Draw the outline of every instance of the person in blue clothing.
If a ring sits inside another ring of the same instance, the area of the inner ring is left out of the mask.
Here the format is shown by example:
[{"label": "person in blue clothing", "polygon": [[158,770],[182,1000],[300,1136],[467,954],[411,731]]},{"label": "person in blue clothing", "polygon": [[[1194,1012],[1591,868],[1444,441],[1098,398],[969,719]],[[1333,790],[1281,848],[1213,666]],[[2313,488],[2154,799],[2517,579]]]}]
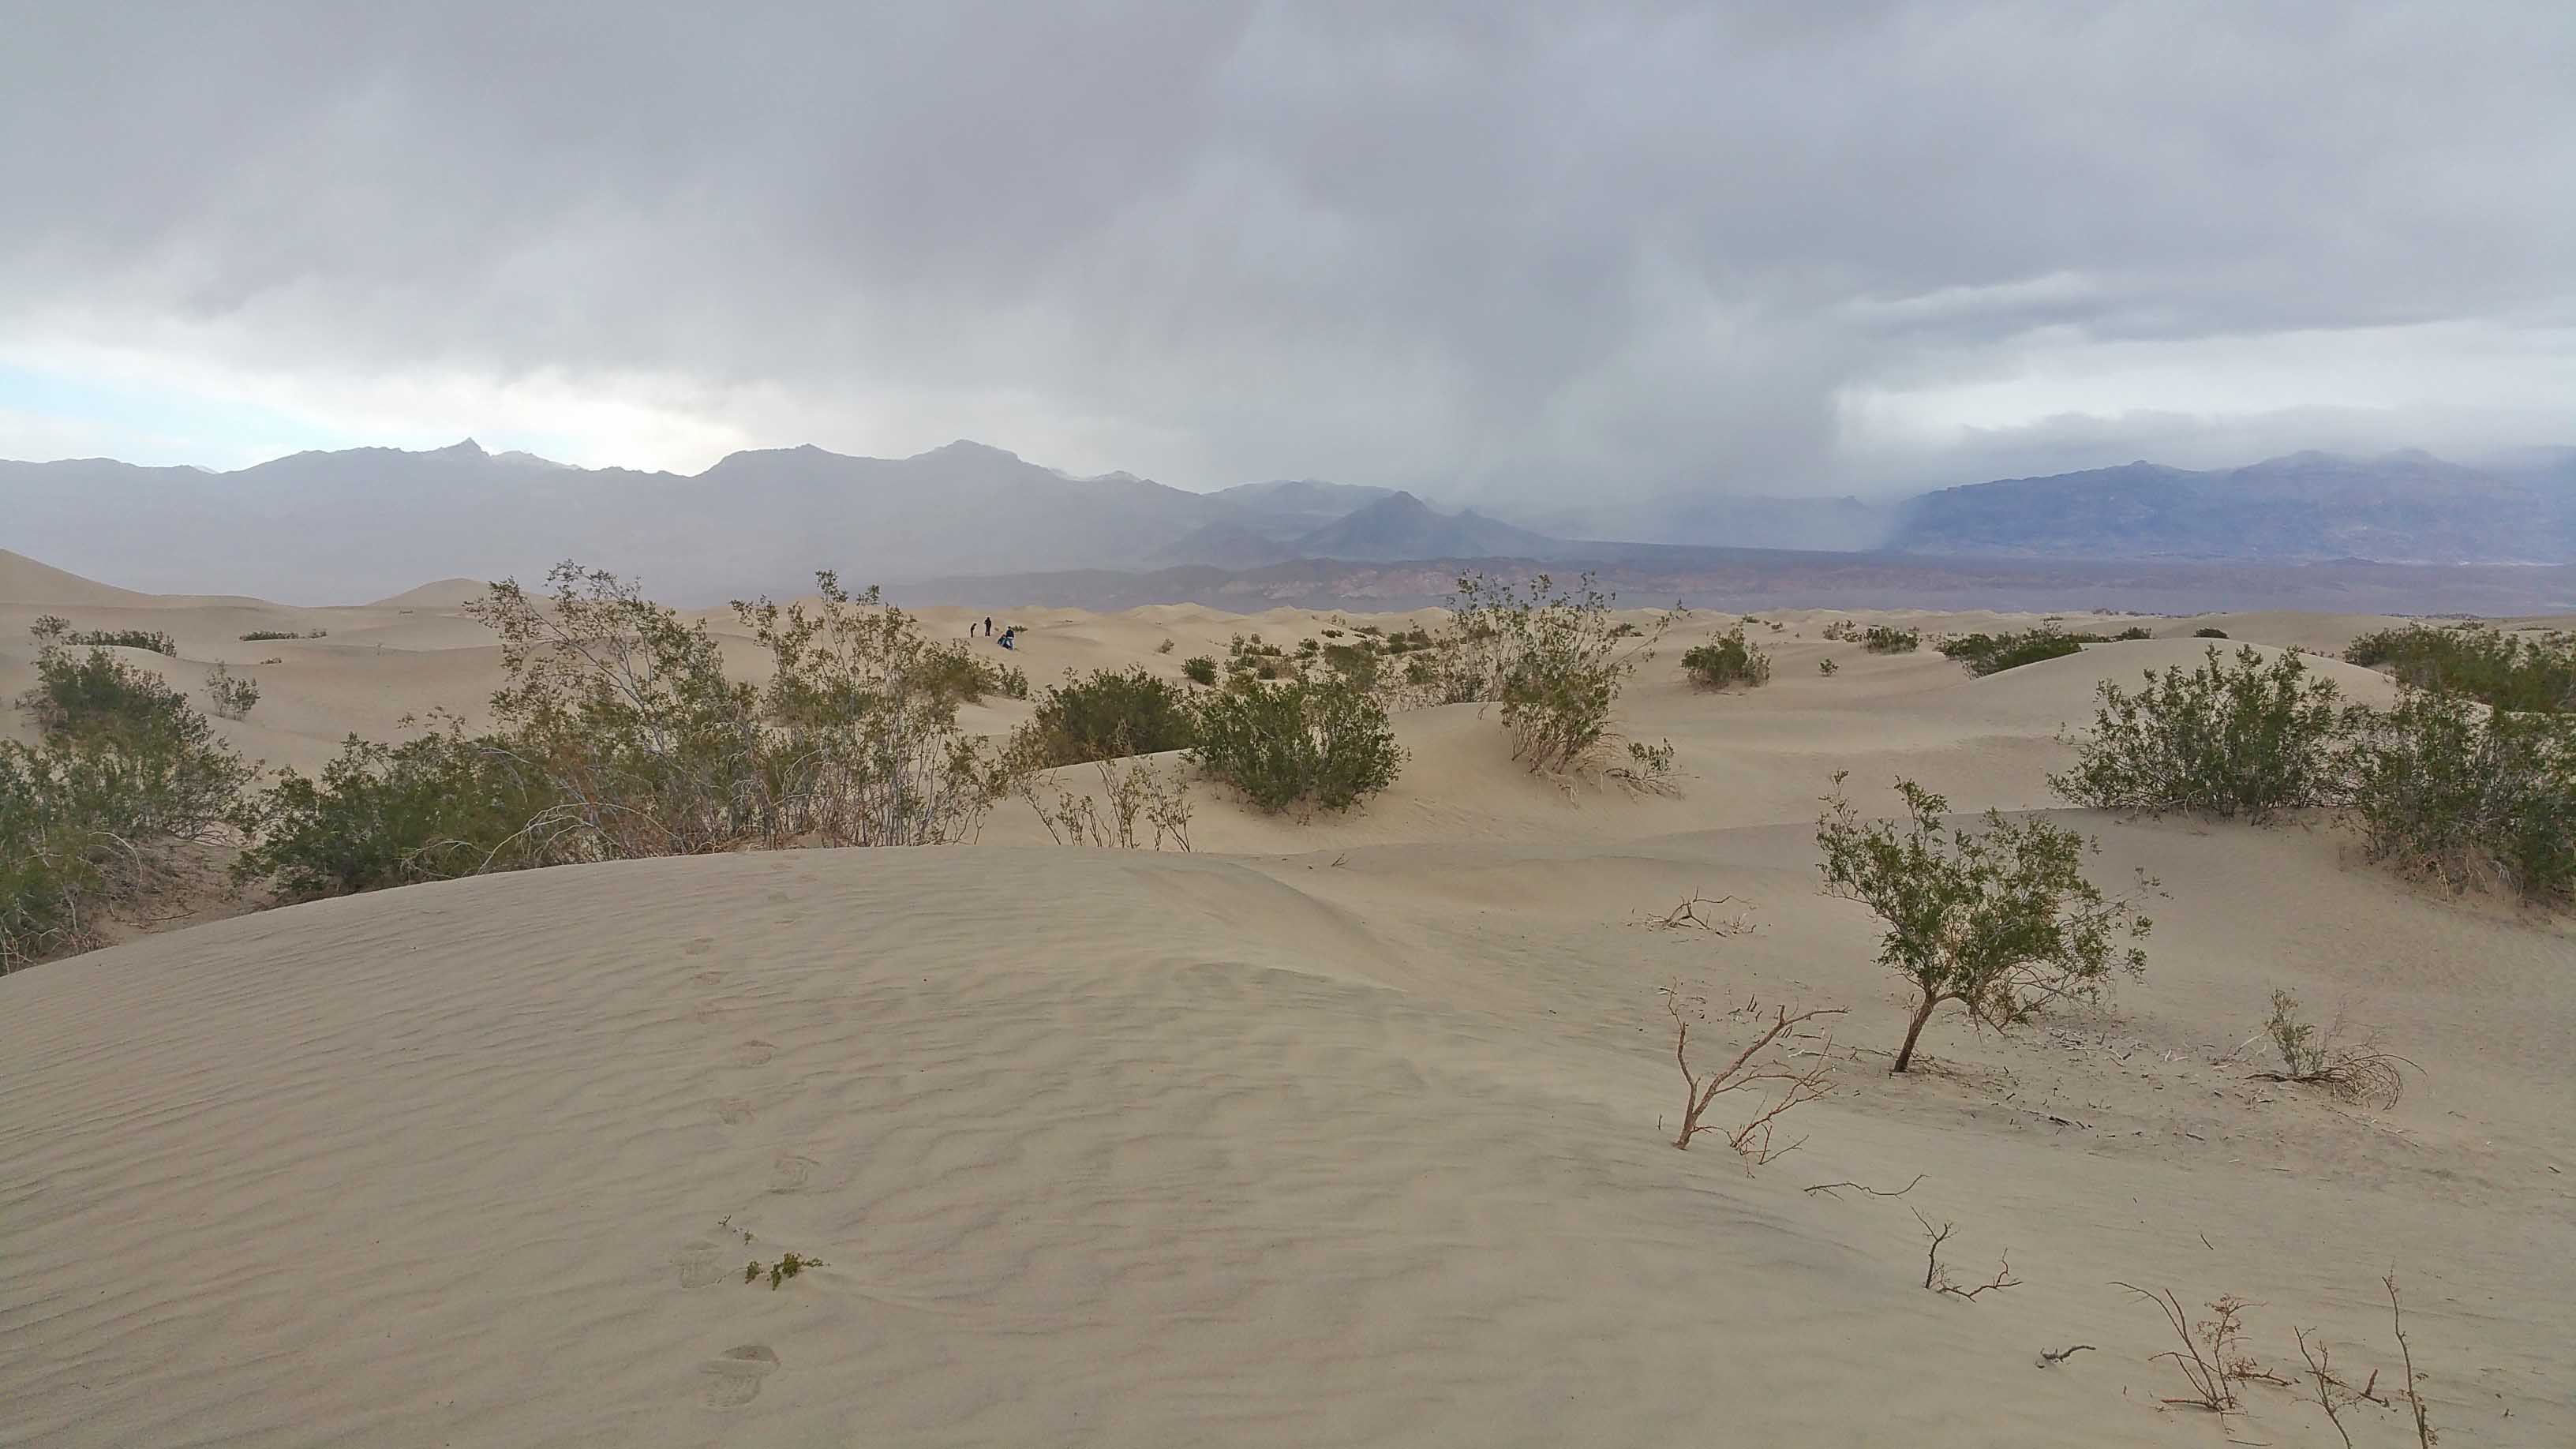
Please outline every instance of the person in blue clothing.
[{"label": "person in blue clothing", "polygon": [[1014,641],[1016,633],[1016,628],[1003,631],[999,641],[1002,648],[1007,649],[1014,649]]}]

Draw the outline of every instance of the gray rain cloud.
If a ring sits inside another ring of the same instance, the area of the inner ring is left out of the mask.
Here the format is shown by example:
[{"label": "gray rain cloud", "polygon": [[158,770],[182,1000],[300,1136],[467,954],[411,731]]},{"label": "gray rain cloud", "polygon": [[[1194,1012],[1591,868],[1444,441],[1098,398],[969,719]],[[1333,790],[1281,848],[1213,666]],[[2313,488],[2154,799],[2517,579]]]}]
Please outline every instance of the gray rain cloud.
[{"label": "gray rain cloud", "polygon": [[471,401],[528,389],[601,406],[560,424],[599,461],[697,469],[726,447],[798,443],[899,455],[967,434],[1079,472],[1123,467],[1188,487],[1307,475],[1512,502],[1890,489],[2153,457],[2200,466],[2308,446],[2502,447],[2576,439],[2576,9],[2559,0],[2480,4],[1416,3],[485,4],[13,5],[1,58],[0,419],[43,410],[4,381],[76,372],[97,356],[207,396],[237,385],[284,408],[511,442]]}]

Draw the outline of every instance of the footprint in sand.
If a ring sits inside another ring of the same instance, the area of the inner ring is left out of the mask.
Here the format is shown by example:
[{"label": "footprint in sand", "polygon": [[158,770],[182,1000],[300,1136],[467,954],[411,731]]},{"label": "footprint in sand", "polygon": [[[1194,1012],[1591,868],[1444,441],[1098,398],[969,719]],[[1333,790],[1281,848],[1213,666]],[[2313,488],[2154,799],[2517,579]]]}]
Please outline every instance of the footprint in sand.
[{"label": "footprint in sand", "polygon": [[749,1098],[731,1097],[718,1100],[715,1105],[720,1121],[729,1126],[739,1126],[753,1121],[756,1115],[752,1102]]},{"label": "footprint in sand", "polygon": [[712,952],[716,941],[711,937],[699,937],[691,940],[684,946],[684,954],[691,957],[703,956]]},{"label": "footprint in sand", "polygon": [[812,1159],[792,1154],[782,1154],[775,1160],[773,1178],[769,1190],[774,1193],[789,1193],[802,1191],[806,1186],[817,1163]]},{"label": "footprint in sand", "polygon": [[682,1288],[704,1287],[721,1281],[728,1276],[728,1269],[720,1260],[721,1250],[717,1244],[703,1239],[692,1239],[674,1256]]},{"label": "footprint in sand", "polygon": [[726,979],[726,972],[719,970],[709,970],[696,973],[692,978],[695,983],[710,986],[719,984]]},{"label": "footprint in sand", "polygon": [[765,1344],[747,1344],[726,1350],[722,1356],[701,1366],[700,1401],[712,1408],[734,1408],[747,1404],[758,1395],[763,1380],[780,1366],[777,1354]]},{"label": "footprint in sand", "polygon": [[777,1049],[774,1045],[763,1040],[753,1039],[742,1043],[736,1048],[735,1057],[741,1065],[754,1066],[766,1063],[774,1057]]}]

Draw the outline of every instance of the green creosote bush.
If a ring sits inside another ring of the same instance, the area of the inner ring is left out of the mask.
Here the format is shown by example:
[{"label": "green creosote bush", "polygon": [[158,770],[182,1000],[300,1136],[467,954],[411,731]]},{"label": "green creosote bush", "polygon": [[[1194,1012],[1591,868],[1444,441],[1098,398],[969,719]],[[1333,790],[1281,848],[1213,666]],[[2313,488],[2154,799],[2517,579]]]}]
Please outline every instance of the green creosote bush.
[{"label": "green creosote bush", "polygon": [[464,611],[500,634],[507,683],[491,699],[495,728],[477,744],[504,759],[538,809],[523,823],[507,862],[532,865],[705,852],[748,846],[937,844],[970,837],[998,797],[985,748],[957,727],[954,672],[906,612],[884,605],[874,588],[852,596],[829,571],[817,574],[817,604],[734,603],[736,616],[771,660],[765,685],[728,678],[718,644],[702,622],[686,624],[629,580],[567,562],[549,572],[550,596],[541,600],[506,580]]},{"label": "green creosote bush", "polygon": [[213,846],[236,826],[240,793],[255,771],[213,735],[209,722],[163,681],[97,648],[77,658],[61,645],[67,629],[39,629],[38,683],[19,703],[37,723],[39,744],[0,740],[0,972],[97,945],[107,921],[133,912],[173,881],[189,852]]},{"label": "green creosote bush", "polygon": [[1200,655],[1187,659],[1182,666],[1182,672],[1185,678],[1196,684],[1212,687],[1216,684],[1218,676],[1217,665],[1212,656]]},{"label": "green creosote bush", "polygon": [[[60,641],[70,645],[97,648],[130,648],[143,650],[175,658],[179,652],[173,636],[161,631],[129,629],[112,631],[100,630],[64,633]],[[54,615],[38,621],[40,629]]]},{"label": "green creosote bush", "polygon": [[1158,645],[1155,652],[1161,655],[1167,655],[1175,651],[1176,641],[1166,637]]},{"label": "green creosote bush", "polygon": [[2530,905],[2564,907],[2576,903],[2576,715],[2492,710],[2457,696],[2408,688],[2393,709],[2354,712],[2340,761],[2355,822],[2368,854],[2405,874],[2437,880],[2455,891],[2481,885],[2501,888]]},{"label": "green creosote bush", "polygon": [[2085,639],[2053,627],[2042,627],[2024,631],[1993,635],[1976,633],[1944,640],[1939,646],[1940,652],[1965,666],[1972,675],[1983,677],[2007,669],[2079,652]]},{"label": "green creosote bush", "polygon": [[2152,630],[2143,626],[2133,626],[2123,629],[2109,636],[2107,642],[2132,642],[2149,640],[2154,637]]},{"label": "green creosote bush", "polygon": [[234,676],[226,663],[218,661],[210,670],[206,679],[206,688],[213,712],[221,717],[238,721],[244,719],[260,700],[261,692],[254,676]]},{"label": "green creosote bush", "polygon": [[1049,767],[1185,748],[1195,739],[1194,714],[1187,690],[1180,685],[1134,666],[1125,671],[1097,670],[1086,679],[1068,673],[1064,683],[1047,690],[1031,722],[1039,761]]},{"label": "green creosote bush", "polygon": [[328,630],[316,629],[304,633],[288,630],[255,630],[238,635],[239,640],[246,642],[307,639],[328,637]]},{"label": "green creosote bush", "polygon": [[2049,777],[2052,788],[2071,802],[2095,808],[2150,813],[2185,811],[2212,817],[2264,821],[2280,810],[2330,803],[2336,792],[2334,748],[2344,725],[2334,684],[2311,673],[2303,656],[2293,649],[2266,661],[2252,646],[2241,646],[2230,660],[2211,644],[2201,665],[2187,673],[2179,665],[2145,673],[2143,686],[2134,693],[2106,680],[2096,688],[2100,706],[2092,728],[2067,740],[2079,753],[2075,769]]},{"label": "green creosote bush", "polygon": [[468,738],[453,718],[442,718],[429,732],[394,746],[350,736],[315,780],[288,769],[259,799],[253,812],[255,842],[235,863],[242,880],[269,879],[283,899],[309,899],[543,863],[542,855],[521,832],[553,803],[500,740]]},{"label": "green creosote bush", "polygon": [[1757,687],[1767,682],[1772,674],[1772,662],[1766,650],[1748,642],[1740,625],[1710,643],[1692,647],[1682,655],[1681,664],[1688,677],[1701,688],[1720,689],[1739,684],[1749,687]]},{"label": "green creosote bush", "polygon": [[1391,785],[1404,757],[1388,726],[1385,708],[1367,694],[1340,682],[1296,683],[1252,687],[1215,696],[1202,707],[1190,760],[1209,776],[1234,787],[1256,808],[1273,814],[1297,806],[1339,811]]},{"label": "green creosote bush", "polygon": [[2470,623],[2438,628],[2420,623],[2359,636],[2344,653],[2348,662],[2387,670],[2403,683],[2423,689],[2467,696],[2497,708],[2519,711],[2576,712],[2576,635],[2565,633],[2509,633]]},{"label": "green creosote bush", "polygon": [[1543,573],[1516,587],[1473,573],[1460,577],[1452,597],[1452,618],[1438,646],[1436,703],[1499,702],[1515,759],[1525,760],[1533,772],[1561,772],[1582,765],[1609,738],[1611,716],[1622,682],[1646,660],[1673,616],[1661,615],[1649,631],[1626,630],[1610,615],[1614,597],[1597,589],[1588,573],[1571,589],[1560,589]]},{"label": "green creosote bush", "polygon": [[2225,630],[2213,627],[2203,627],[2194,630],[2193,637],[2203,639],[2226,640],[2230,637]]},{"label": "green creosote bush", "polygon": [[1922,1029],[1942,1003],[1958,1001],[1977,1024],[2001,1030],[2022,1022],[2057,1001],[2099,999],[2114,971],[2143,974],[2145,954],[2136,944],[2152,927],[2132,903],[2157,885],[2141,871],[2132,896],[2110,899],[2083,874],[2083,858],[2099,850],[2097,842],[2043,820],[2008,821],[1999,811],[1987,811],[1982,830],[1946,823],[1947,799],[1900,778],[1895,785],[1907,808],[1904,819],[1863,821],[1840,789],[1845,775],[1837,772],[1816,832],[1827,894],[1868,905],[1886,925],[1878,960],[1906,980],[1915,999],[1892,1072],[1908,1070]]},{"label": "green creosote bush", "polygon": [[1914,653],[1920,646],[1920,633],[1917,629],[1879,625],[1868,628],[1860,637],[1866,651],[1875,654]]},{"label": "green creosote bush", "polygon": [[1830,677],[1838,673],[1839,667],[1835,661],[1829,657],[1819,660],[1819,672],[1821,676]]}]

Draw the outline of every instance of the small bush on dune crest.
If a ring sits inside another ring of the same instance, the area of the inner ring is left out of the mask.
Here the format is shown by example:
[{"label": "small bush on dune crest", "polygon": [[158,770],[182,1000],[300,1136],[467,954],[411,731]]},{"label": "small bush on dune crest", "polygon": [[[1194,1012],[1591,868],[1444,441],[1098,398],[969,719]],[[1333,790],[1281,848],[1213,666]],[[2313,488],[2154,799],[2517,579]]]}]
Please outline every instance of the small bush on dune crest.
[{"label": "small bush on dune crest", "polygon": [[1183,663],[1182,672],[1185,678],[1198,685],[1213,687],[1217,681],[1217,664],[1211,656],[1201,655],[1192,657]]},{"label": "small bush on dune crest", "polygon": [[1064,683],[1047,690],[1031,723],[1039,760],[1048,767],[1187,748],[1196,738],[1194,711],[1185,688],[1149,674],[1139,666],[1124,671],[1096,670],[1087,680],[1068,673]]},{"label": "small bush on dune crest", "polygon": [[1769,681],[1773,663],[1767,652],[1746,640],[1742,626],[1738,626],[1710,643],[1694,647],[1683,654],[1681,663],[1692,681],[1703,688],[1723,688],[1737,684],[1755,688]]},{"label": "small bush on dune crest", "polygon": [[1571,590],[1561,590],[1544,573],[1515,588],[1478,575],[1460,576],[1452,600],[1453,618],[1439,643],[1435,699],[1443,703],[1499,702],[1516,759],[1526,760],[1533,771],[1564,771],[1582,764],[1609,739],[1611,714],[1622,683],[1647,658],[1672,619],[1666,614],[1649,630],[1639,630],[1611,617],[1612,596],[1597,590],[1589,573]]},{"label": "small bush on dune crest", "polygon": [[1983,677],[2007,669],[2079,652],[2084,639],[2050,625],[2024,631],[1995,635],[1976,633],[1945,640],[1939,646],[1940,652],[1965,666],[1972,675]]},{"label": "small bush on dune crest", "polygon": [[2463,695],[2500,709],[2541,712],[2576,712],[2576,634],[2508,634],[2471,623],[2446,627],[2415,624],[2358,636],[2345,652],[2347,662],[2386,669],[2402,682],[2426,690]]},{"label": "small bush on dune crest", "polygon": [[479,743],[502,757],[542,807],[522,828],[514,855],[524,865],[697,852],[742,846],[932,844],[967,838],[997,798],[986,755],[957,725],[953,674],[907,613],[882,604],[875,589],[853,596],[828,571],[817,575],[818,605],[735,602],[736,615],[770,657],[770,681],[759,687],[727,677],[714,637],[613,574],[566,563],[550,572],[551,596],[541,601],[507,580],[465,611],[500,634],[508,682],[491,701],[498,728]]},{"label": "small bush on dune crest", "polygon": [[[2080,866],[2099,844],[2044,820],[2012,822],[1990,809],[1982,831],[1944,824],[1948,801],[1908,780],[1896,781],[1908,818],[1863,822],[1841,791],[1841,773],[1816,827],[1827,893],[1867,905],[1886,923],[1879,960],[1908,981],[1916,999],[1892,1072],[1908,1070],[1921,1031],[1940,1005],[1956,1000],[1978,1024],[2003,1030],[2059,1000],[2098,998],[2115,968],[2141,975],[2145,953],[2133,943],[2147,936],[2151,923],[2134,909],[2133,897],[2109,898],[2086,878]],[[2156,882],[2139,873],[2135,896],[2152,891]]]},{"label": "small bush on dune crest", "polygon": [[2230,637],[2225,630],[2212,627],[2205,627],[2194,630],[2193,637],[2204,639],[2226,640]]},{"label": "small bush on dune crest", "polygon": [[255,677],[233,675],[225,663],[219,662],[208,673],[206,685],[213,712],[222,717],[238,721],[244,719],[259,701],[261,694]]},{"label": "small bush on dune crest", "polygon": [[2325,803],[2334,793],[2333,745],[2342,727],[2333,682],[2312,675],[2299,652],[2285,652],[2268,663],[2250,646],[2240,647],[2230,662],[2212,644],[2202,665],[2187,673],[2178,666],[2144,674],[2145,686],[2134,694],[2107,680],[2097,687],[2098,715],[2090,731],[2070,741],[2080,753],[2075,770],[2049,777],[2052,788],[2074,803],[2099,808],[2141,812],[2190,811],[2217,818],[2268,819],[2275,811]]},{"label": "small bush on dune crest", "polygon": [[129,629],[128,630],[71,632],[64,636],[63,642],[76,646],[100,648],[133,648],[176,658],[179,652],[173,636],[161,631]]},{"label": "small bush on dune crest", "polygon": [[1404,756],[1387,725],[1386,709],[1371,697],[1342,683],[1296,683],[1255,686],[1214,696],[1200,712],[1197,742],[1188,757],[1210,776],[1233,786],[1255,807],[1272,814],[1300,804],[1328,810],[1342,810],[1392,784]]},{"label": "small bush on dune crest", "polygon": [[1918,649],[1920,642],[1920,632],[1912,628],[1901,629],[1884,625],[1870,627],[1860,638],[1867,652],[1879,654],[1910,653]]}]

